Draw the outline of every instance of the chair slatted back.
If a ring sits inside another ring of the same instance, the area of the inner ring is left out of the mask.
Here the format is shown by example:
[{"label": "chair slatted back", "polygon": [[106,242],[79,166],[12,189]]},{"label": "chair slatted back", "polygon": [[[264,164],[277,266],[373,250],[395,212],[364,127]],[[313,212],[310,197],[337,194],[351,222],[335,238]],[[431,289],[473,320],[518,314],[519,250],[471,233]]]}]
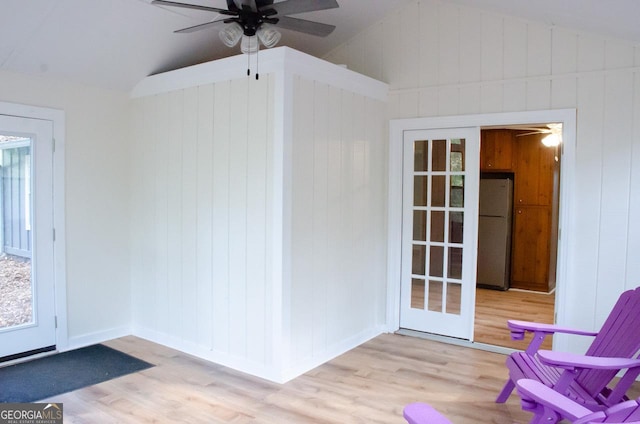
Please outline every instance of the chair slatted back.
[{"label": "chair slatted back", "polygon": [[[614,357],[635,358],[640,348],[640,288],[624,292],[619,298],[601,329],[585,355],[604,357]],[[588,392],[594,396],[599,393],[616,375],[617,371],[601,370],[584,370],[576,377],[576,381]]]}]

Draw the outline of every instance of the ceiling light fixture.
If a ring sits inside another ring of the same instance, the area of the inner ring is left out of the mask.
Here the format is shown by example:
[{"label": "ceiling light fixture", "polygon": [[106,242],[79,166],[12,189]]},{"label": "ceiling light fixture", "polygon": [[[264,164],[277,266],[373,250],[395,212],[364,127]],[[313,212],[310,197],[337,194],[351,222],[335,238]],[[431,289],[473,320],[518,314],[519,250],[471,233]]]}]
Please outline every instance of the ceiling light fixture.
[{"label": "ceiling light fixture", "polygon": [[553,132],[544,137],[541,141],[545,146],[550,147],[555,147],[559,145],[561,143],[562,139],[560,134]]},{"label": "ceiling light fixture", "polygon": [[275,46],[279,42],[281,38],[281,33],[275,29],[265,25],[261,25],[257,31],[257,35],[261,43],[267,48],[271,48]]},{"label": "ceiling light fixture", "polygon": [[236,45],[240,40],[243,35],[243,29],[238,23],[234,23],[227,26],[219,32],[219,36],[222,42],[228,47],[232,47]]}]

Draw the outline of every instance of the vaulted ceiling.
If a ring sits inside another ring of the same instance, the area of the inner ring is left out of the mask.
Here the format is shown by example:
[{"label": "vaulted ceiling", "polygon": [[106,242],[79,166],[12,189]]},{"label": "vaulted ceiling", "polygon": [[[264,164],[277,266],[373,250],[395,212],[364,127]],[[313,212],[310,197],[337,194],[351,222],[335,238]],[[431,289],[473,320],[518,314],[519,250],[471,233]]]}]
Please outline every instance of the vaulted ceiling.
[{"label": "vaulted ceiling", "polygon": [[[218,15],[209,12],[153,6],[146,0],[1,0],[0,5],[0,69],[13,72],[44,75],[111,89],[128,90],[147,75],[236,54],[238,49],[229,49],[220,42],[215,28],[188,34],[173,34],[175,30],[216,19]],[[446,2],[484,9],[546,23],[599,33],[640,43],[640,27],[636,21],[640,13],[640,0],[439,0]],[[279,45],[285,45],[320,57],[398,8],[414,0],[338,0],[341,8],[295,15],[297,17],[336,25],[337,29],[327,39],[282,30],[283,37]],[[226,8],[226,0],[175,0],[222,8]]]}]

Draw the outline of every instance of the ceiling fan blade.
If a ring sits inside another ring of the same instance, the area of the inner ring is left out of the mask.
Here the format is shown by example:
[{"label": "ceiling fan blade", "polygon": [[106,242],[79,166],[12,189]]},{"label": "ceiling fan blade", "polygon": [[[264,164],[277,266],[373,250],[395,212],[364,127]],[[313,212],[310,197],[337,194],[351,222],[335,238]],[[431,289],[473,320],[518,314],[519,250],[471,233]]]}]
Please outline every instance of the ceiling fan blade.
[{"label": "ceiling fan blade", "polygon": [[288,15],[323,10],[336,8],[340,7],[336,0],[287,0],[282,2],[272,4],[266,7],[274,10],[278,13],[279,17]]},{"label": "ceiling fan blade", "polygon": [[550,132],[546,131],[535,131],[533,132],[526,133],[520,134],[516,134],[516,137],[526,136],[533,135],[542,134],[546,134]]},{"label": "ceiling fan blade", "polygon": [[220,19],[222,20],[217,20],[189,27],[174,31],[176,33],[190,33],[209,28],[215,26],[220,23],[226,21],[226,19]]},{"label": "ceiling fan blade", "polygon": [[335,29],[335,26],[322,23],[284,16],[279,16],[277,26],[286,29],[304,33],[321,37],[325,37],[332,33]]},{"label": "ceiling fan blade", "polygon": [[165,6],[178,7],[199,10],[215,12],[221,14],[235,16],[237,16],[238,12],[234,11],[212,7],[189,4],[176,2],[164,0],[152,0],[151,4]]}]

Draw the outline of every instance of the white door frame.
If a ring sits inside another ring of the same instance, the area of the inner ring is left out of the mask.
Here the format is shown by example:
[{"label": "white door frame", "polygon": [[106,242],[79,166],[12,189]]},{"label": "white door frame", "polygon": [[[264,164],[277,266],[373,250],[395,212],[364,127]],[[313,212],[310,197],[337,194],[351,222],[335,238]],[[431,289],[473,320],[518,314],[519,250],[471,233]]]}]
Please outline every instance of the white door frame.
[{"label": "white door frame", "polygon": [[54,245],[54,278],[56,325],[56,344],[58,352],[65,350],[68,345],[66,287],[66,243],[65,218],[64,214],[65,208],[65,174],[64,170],[65,160],[65,112],[61,110],[4,102],[0,102],[0,115],[6,115],[10,116],[51,121],[53,126],[54,149],[53,158],[53,221],[55,238]]},{"label": "white door frame", "polygon": [[[565,292],[567,285],[563,283],[571,278],[569,266],[573,248],[575,230],[571,221],[575,178],[576,130],[576,109],[559,109],[552,110],[499,113],[390,120],[389,157],[388,218],[387,295],[387,331],[392,332],[399,330],[402,235],[402,211],[403,137],[404,131],[411,130],[468,127],[480,127],[557,122],[563,123],[562,168],[560,184],[559,225],[559,234],[557,260],[556,323],[562,325],[566,323]],[[554,341],[554,348],[567,349],[567,339]]]}]

